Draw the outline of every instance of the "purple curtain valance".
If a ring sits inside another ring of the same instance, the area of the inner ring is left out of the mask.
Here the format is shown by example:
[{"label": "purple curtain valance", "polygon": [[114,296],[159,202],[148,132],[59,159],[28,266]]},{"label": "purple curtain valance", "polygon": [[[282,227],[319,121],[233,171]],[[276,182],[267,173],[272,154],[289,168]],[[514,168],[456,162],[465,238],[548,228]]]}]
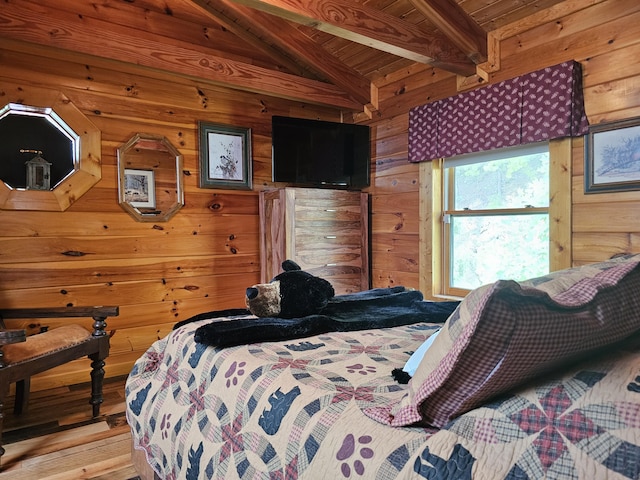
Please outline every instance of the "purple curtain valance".
[{"label": "purple curtain valance", "polygon": [[409,115],[409,162],[416,162],[536,142],[569,136],[579,136],[587,133],[588,124],[584,108],[581,65],[577,62],[569,61],[521,76],[427,104],[412,108]]}]

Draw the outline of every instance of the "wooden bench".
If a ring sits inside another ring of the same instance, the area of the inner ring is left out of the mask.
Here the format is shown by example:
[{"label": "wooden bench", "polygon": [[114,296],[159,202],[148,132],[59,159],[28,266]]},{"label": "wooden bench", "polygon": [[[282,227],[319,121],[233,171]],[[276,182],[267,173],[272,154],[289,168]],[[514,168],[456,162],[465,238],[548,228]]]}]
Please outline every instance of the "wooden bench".
[{"label": "wooden bench", "polygon": [[[14,411],[17,415],[27,410],[31,376],[87,355],[91,360],[91,397],[89,402],[93,407],[93,417],[99,416],[100,406],[103,401],[104,360],[109,356],[109,336],[105,329],[107,317],[119,316],[119,307],[115,306],[32,308],[20,309],[0,309],[0,457],[6,452],[2,446],[3,415],[2,410],[11,383],[16,383],[16,390]],[[27,336],[25,330],[10,330],[5,328],[4,319],[68,318],[88,317],[93,318],[93,332],[75,323],[33,335]]]}]

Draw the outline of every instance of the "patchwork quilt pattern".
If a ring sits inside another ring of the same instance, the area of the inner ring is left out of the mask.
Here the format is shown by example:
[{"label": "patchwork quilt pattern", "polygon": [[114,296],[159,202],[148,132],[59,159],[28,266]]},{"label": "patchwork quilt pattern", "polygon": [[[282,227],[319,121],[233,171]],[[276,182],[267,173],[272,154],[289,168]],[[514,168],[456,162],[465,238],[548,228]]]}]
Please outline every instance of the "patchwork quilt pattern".
[{"label": "patchwork quilt pattern", "polygon": [[369,331],[334,333],[286,342],[256,344],[220,349],[195,344],[192,332],[207,320],[183,326],[157,342],[136,362],[126,385],[127,416],[136,448],[144,450],[150,464],[162,479],[362,479],[530,479],[551,478],[574,479],[640,479],[640,348],[620,349],[569,368],[492,401],[457,418],[440,430],[417,427],[392,427],[375,421],[363,413],[369,408],[396,403],[408,387],[394,382],[390,371],[403,365],[410,355],[441,324],[421,324]]}]

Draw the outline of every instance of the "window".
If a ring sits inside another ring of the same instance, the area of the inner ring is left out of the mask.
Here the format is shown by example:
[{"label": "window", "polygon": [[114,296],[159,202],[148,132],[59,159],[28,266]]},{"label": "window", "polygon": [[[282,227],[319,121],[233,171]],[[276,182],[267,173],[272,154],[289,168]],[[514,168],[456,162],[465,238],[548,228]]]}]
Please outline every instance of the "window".
[{"label": "window", "polygon": [[545,143],[467,155],[445,160],[442,166],[441,185],[441,209],[439,234],[442,253],[440,294],[448,296],[464,296],[470,290],[499,279],[523,280],[549,273],[550,260],[549,200],[550,196],[549,167],[549,144]]}]

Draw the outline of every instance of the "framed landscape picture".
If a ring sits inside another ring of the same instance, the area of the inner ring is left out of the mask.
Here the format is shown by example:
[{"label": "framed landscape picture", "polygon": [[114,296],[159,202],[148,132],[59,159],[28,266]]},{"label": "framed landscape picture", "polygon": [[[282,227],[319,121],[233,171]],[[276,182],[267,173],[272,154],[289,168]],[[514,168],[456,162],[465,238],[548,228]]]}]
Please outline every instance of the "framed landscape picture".
[{"label": "framed landscape picture", "polygon": [[589,132],[585,138],[585,193],[613,192],[631,190],[640,190],[640,118],[626,120],[591,126]]},{"label": "framed landscape picture", "polygon": [[133,207],[147,209],[155,209],[155,187],[154,174],[153,170],[125,169],[124,173],[125,195],[124,199]]}]

